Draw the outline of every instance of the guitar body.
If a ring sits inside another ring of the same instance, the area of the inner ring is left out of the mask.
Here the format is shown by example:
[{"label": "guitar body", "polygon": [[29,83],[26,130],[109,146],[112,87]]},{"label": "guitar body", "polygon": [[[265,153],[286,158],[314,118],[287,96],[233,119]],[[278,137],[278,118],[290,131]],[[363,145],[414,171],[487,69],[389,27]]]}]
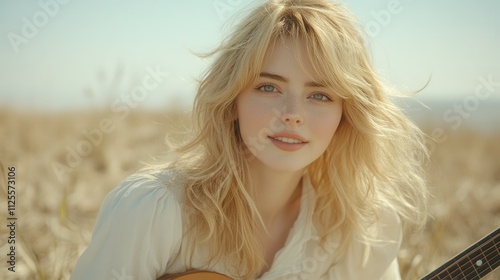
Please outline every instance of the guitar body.
[{"label": "guitar body", "polygon": [[165,275],[157,279],[158,280],[233,280],[233,279],[225,275],[218,273],[214,272],[202,271],[191,271],[193,272],[189,272],[173,275]]}]

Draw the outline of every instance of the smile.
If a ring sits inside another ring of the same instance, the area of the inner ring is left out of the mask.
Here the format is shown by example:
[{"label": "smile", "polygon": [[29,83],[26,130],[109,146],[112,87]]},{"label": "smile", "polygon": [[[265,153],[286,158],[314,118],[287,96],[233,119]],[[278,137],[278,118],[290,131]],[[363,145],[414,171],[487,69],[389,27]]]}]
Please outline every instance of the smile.
[{"label": "smile", "polygon": [[270,137],[273,139],[278,140],[285,143],[296,144],[304,143],[301,141],[296,139],[284,137],[274,137],[276,138]]},{"label": "smile", "polygon": [[289,132],[285,131],[284,132],[280,132],[273,135],[269,135],[268,137],[271,141],[271,143],[275,145],[278,148],[284,151],[290,152],[295,151],[300,149],[308,143],[308,141],[303,137],[299,134],[293,132]]}]

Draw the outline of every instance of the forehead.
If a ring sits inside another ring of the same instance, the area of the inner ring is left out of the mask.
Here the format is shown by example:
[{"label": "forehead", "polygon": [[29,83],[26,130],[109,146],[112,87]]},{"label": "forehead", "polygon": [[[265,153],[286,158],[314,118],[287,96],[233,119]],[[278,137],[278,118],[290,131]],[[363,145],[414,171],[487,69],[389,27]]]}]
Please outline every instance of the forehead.
[{"label": "forehead", "polygon": [[314,68],[310,58],[305,49],[304,42],[295,42],[290,39],[280,39],[270,45],[266,53],[261,70],[262,71],[278,74],[284,74],[288,73],[292,76],[307,76],[310,80],[315,76],[313,70]]}]

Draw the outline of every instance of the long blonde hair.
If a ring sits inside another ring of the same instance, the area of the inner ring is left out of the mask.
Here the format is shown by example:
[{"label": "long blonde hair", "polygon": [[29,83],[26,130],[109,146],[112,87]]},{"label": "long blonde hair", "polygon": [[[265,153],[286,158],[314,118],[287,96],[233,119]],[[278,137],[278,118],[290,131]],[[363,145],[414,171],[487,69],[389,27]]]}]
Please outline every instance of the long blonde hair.
[{"label": "long blonde hair", "polygon": [[355,20],[344,6],[324,0],[274,0],[262,4],[241,21],[217,49],[210,53],[215,59],[201,79],[193,110],[193,137],[183,145],[174,147],[178,157],[167,166],[182,175],[185,193],[185,204],[189,224],[187,236],[192,241],[191,258],[194,251],[194,244],[204,241],[211,249],[210,261],[233,260],[228,265],[243,268],[240,277],[253,278],[265,265],[262,248],[256,229],[260,217],[252,199],[252,193],[244,144],[238,130],[236,99],[239,93],[257,78],[269,47],[282,38],[303,45],[318,80],[333,90],[343,99],[343,114],[341,122],[327,150],[306,169],[316,192],[315,219],[321,225],[323,239],[335,231],[343,231],[339,257],[343,255],[353,235],[366,236],[365,224],[374,222],[380,207],[392,207],[404,218],[419,223],[425,219],[425,205],[427,193],[421,164],[428,158],[422,133],[391,100],[390,92],[375,74]]}]

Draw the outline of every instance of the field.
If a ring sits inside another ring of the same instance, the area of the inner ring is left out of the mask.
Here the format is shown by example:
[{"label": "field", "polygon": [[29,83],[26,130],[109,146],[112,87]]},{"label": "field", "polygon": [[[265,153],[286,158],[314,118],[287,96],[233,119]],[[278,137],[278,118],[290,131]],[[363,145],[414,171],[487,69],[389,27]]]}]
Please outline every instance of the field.
[{"label": "field", "polygon": [[[54,114],[0,110],[0,157],[1,179],[0,217],[3,224],[7,224],[7,167],[15,167],[16,187],[16,273],[7,270],[6,256],[10,251],[8,243],[9,229],[4,225],[0,226],[1,262],[0,279],[68,279],[75,262],[88,243],[99,207],[105,195],[124,178],[141,167],[143,162],[154,162],[156,156],[164,152],[164,140],[167,130],[182,123],[183,115],[179,113],[162,114],[147,112],[134,111],[127,115],[117,116],[108,111],[76,112]],[[429,186],[433,195],[429,209],[432,217],[423,231],[416,232],[408,227],[405,231],[405,240],[399,256],[401,272],[404,279],[418,279],[426,274],[500,225],[500,133],[493,133],[480,135],[471,131],[446,131],[447,141],[433,145],[431,163],[427,166]],[[500,279],[500,269],[489,275],[486,279]],[[434,127],[428,124],[424,130],[431,131]]]}]

